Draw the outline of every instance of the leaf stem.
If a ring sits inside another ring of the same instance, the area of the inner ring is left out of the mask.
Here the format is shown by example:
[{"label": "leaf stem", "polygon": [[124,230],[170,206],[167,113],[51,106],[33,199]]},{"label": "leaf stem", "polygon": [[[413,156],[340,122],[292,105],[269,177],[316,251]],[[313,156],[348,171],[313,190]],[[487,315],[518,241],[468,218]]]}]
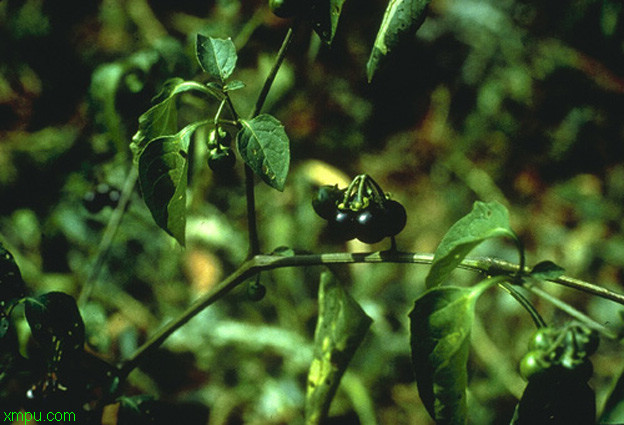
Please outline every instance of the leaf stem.
[{"label": "leaf stem", "polygon": [[[253,275],[262,271],[286,267],[296,267],[338,264],[373,263],[404,263],[432,265],[434,255],[430,253],[414,253],[395,251],[383,251],[370,253],[337,253],[315,254],[300,254],[291,256],[273,255],[256,255],[245,262],[235,271],[212,290],[201,297],[190,306],[177,318],[169,322],[140,347],[134,355],[120,366],[120,375],[123,380],[140,362],[147,355],[155,350],[173,333],[205,308],[222,298],[237,286],[243,283]],[[502,260],[488,257],[486,258],[465,258],[458,267],[464,269],[480,272],[490,276],[505,275],[511,276],[519,270],[519,265]],[[563,276],[550,281],[578,290],[605,298],[624,305],[624,295],[609,290],[590,283],[567,277]]]},{"label": "leaf stem", "polygon": [[521,293],[512,285],[507,282],[503,282],[498,285],[505,290],[529,313],[535,324],[539,328],[548,326],[544,320],[535,308],[533,304]]},{"label": "leaf stem", "polygon": [[[249,248],[248,259],[260,253],[260,248],[257,230],[257,220],[255,207],[254,174],[249,165],[245,164],[245,186],[247,209],[247,213],[249,240]],[[287,49],[293,38],[294,26],[289,28],[287,33],[277,54],[275,62],[264,83],[249,119],[252,119],[259,114],[266,100],[267,96],[285,56]]]},{"label": "leaf stem", "polygon": [[277,54],[275,62],[266,79],[250,116],[251,119],[257,116],[260,112],[266,100],[267,96],[285,56],[287,50],[292,40],[296,24],[289,28],[287,33]]}]

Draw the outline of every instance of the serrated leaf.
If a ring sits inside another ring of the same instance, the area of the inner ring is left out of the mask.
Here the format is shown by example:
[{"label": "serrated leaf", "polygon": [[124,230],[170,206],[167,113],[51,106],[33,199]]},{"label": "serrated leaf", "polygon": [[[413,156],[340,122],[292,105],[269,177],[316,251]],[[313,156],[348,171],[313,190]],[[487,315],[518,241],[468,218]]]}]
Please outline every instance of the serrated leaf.
[{"label": "serrated leaf", "polygon": [[185,246],[186,208],[186,196],[188,167],[187,154],[191,136],[198,127],[205,124],[205,120],[188,125],[174,136],[166,136],[158,138],[149,143],[139,158],[139,181],[144,200],[150,211],[157,225],[176,239],[180,245]]},{"label": "serrated leaf", "polygon": [[367,72],[368,82],[372,81],[373,76],[386,56],[396,47],[403,38],[412,36],[424,21],[428,6],[431,0],[391,0],[387,7],[373,46],[367,65]]},{"label": "serrated leaf", "polygon": [[321,276],[318,298],[319,304],[319,314],[314,337],[314,357],[308,373],[306,401],[305,406],[305,425],[313,425],[320,424],[327,415],[331,401],[336,393],[340,380],[356,350],[359,346],[372,322],[356,301],[345,291],[330,272],[324,272]]},{"label": "serrated leaf", "polygon": [[313,30],[318,34],[322,41],[329,45],[332,43],[345,0],[318,0],[313,2],[312,2],[310,15],[312,19]]},{"label": "serrated leaf", "polygon": [[84,324],[74,298],[67,294],[60,292],[50,292],[35,298],[27,298],[25,302],[25,309],[26,317],[34,339],[48,355],[52,353],[59,357],[63,351],[75,351],[82,350],[85,336]]},{"label": "serrated leaf", "polygon": [[536,279],[544,279],[542,280],[551,279],[555,279],[563,275],[565,270],[561,267],[551,261],[546,260],[538,263],[533,267],[530,273],[530,276]]},{"label": "serrated leaf", "polygon": [[239,153],[246,164],[270,186],[282,192],[289,169],[290,157],[289,139],[282,124],[273,116],[266,114],[261,114],[251,120],[241,120],[242,128],[237,137],[237,145]]},{"label": "serrated leaf", "polygon": [[134,135],[130,146],[136,160],[148,144],[153,140],[160,137],[174,135],[178,130],[178,117],[176,100],[176,96],[182,93],[190,91],[196,91],[219,99],[219,92],[213,88],[208,87],[193,81],[185,81],[179,78],[174,78],[167,81],[164,85],[162,90],[155,98],[156,104],[138,118],[139,128],[136,134]]},{"label": "serrated leaf", "polygon": [[469,351],[471,329],[474,319],[474,309],[477,298],[489,287],[499,281],[495,279],[489,279],[471,288],[466,288],[447,286],[430,289],[417,299],[410,314],[410,338],[412,361],[420,397],[428,412],[438,425],[458,425],[466,423],[466,391],[468,380],[467,364]]},{"label": "serrated leaf", "polygon": [[15,261],[13,255],[0,243],[0,316],[2,316],[16,301],[24,296],[26,291],[26,287],[21,275],[20,271]]},{"label": "serrated leaf", "polygon": [[234,70],[236,65],[237,59],[236,48],[231,38],[223,39],[208,37],[198,34],[196,44],[196,53],[198,61],[203,70],[219,82],[224,83]]},{"label": "serrated leaf", "polygon": [[507,209],[502,205],[496,202],[487,203],[476,201],[471,212],[459,220],[447,231],[435,253],[431,268],[426,278],[427,289],[440,285],[473,248],[487,239],[502,236],[507,236],[512,238],[519,247],[520,244],[517,237],[511,228],[509,222],[509,215]]}]

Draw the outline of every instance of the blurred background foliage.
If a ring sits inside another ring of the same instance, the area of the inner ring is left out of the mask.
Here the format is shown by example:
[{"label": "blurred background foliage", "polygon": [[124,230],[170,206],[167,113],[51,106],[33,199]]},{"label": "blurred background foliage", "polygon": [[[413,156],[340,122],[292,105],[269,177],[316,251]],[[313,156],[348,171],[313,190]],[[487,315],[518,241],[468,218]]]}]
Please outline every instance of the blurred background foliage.
[{"label": "blurred background foliage", "polygon": [[[473,200],[497,200],[510,207],[513,226],[527,246],[529,265],[548,258],[563,266],[568,274],[623,292],[624,240],[624,51],[624,7],[619,0],[573,0],[554,2],[527,0],[432,0],[429,16],[415,37],[399,47],[371,85],[366,82],[365,66],[386,2],[380,0],[346,1],[334,44],[328,49],[309,29],[301,26],[264,109],[282,120],[291,139],[292,165],[285,192],[279,193],[259,183],[256,189],[262,250],[285,246],[317,252],[385,249],[388,243],[333,245],[309,205],[315,185],[345,183],[356,174],[367,172],[408,209],[408,227],[397,239],[400,250],[431,253],[450,224],[469,211]],[[111,363],[127,358],[148,336],[239,265],[247,251],[241,167],[229,181],[217,181],[205,167],[194,174],[185,250],[157,227],[136,189],[99,272],[93,276],[112,207],[91,214],[83,205],[83,197],[100,183],[122,189],[133,164],[128,146],[138,120],[165,79],[175,76],[203,80],[193,55],[196,33],[233,39],[240,53],[236,77],[248,86],[232,94],[239,111],[247,116],[290,22],[274,17],[263,0],[176,1],[116,0],[84,1],[2,0],[0,10],[0,238],[14,255],[33,294],[59,289],[77,297],[88,278],[97,283],[89,301],[81,305],[90,350]],[[300,424],[317,307],[315,298],[320,268],[278,270],[261,275],[269,295],[258,304],[248,301],[241,287],[175,333],[161,350],[131,375],[125,395],[150,395],[159,400],[158,415],[194,423],[227,424]],[[422,290],[427,267],[408,265],[358,265],[344,268],[343,281],[375,322],[345,377],[330,411],[336,423],[431,424],[419,400],[409,363],[407,313]],[[470,409],[474,424],[507,424],[524,385],[515,367],[533,330],[531,320],[507,294],[490,291],[478,304],[471,364]],[[544,288],[620,333],[623,329],[621,306],[551,285]],[[600,408],[622,365],[621,346],[605,340],[594,359],[596,373],[592,381]],[[498,241],[484,245],[478,253],[516,260],[513,246]],[[184,97],[182,116],[190,121],[215,108]],[[547,302],[534,300],[547,321],[554,324],[569,319]],[[457,272],[454,284],[470,284],[476,276]]]}]

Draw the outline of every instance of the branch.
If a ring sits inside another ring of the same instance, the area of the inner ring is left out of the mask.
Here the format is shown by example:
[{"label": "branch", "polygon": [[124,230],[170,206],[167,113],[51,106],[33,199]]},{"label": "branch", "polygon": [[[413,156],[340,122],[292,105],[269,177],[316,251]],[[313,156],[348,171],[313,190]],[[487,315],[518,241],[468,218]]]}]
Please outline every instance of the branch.
[{"label": "branch", "polygon": [[[122,381],[138,365],[142,358],[155,350],[173,333],[204,309],[223,297],[237,286],[243,283],[250,277],[259,272],[269,270],[286,267],[296,267],[338,264],[375,263],[399,263],[422,264],[430,265],[433,261],[434,255],[429,253],[412,253],[393,251],[384,251],[369,253],[342,253],[310,254],[286,256],[274,255],[256,255],[244,263],[235,271],[209,292],[204,295],[187,308],[180,316],[167,324],[142,345],[133,356],[122,364],[120,368],[120,377]],[[519,265],[495,258],[487,257],[483,258],[466,258],[460,263],[459,268],[475,271],[488,275],[511,275],[517,273]],[[624,295],[609,290],[587,282],[562,276],[550,281],[575,289],[605,298],[624,305]]]}]

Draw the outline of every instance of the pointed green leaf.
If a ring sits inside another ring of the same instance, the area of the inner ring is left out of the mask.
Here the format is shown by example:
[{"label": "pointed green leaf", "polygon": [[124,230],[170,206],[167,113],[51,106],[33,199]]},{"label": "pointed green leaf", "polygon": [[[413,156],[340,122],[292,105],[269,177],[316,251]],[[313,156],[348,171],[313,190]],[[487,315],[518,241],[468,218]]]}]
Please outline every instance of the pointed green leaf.
[{"label": "pointed green leaf", "polygon": [[553,262],[546,260],[548,261],[543,261],[535,265],[532,269],[530,273],[531,277],[544,280],[549,279],[555,279],[563,275],[565,270]]},{"label": "pointed green leaf", "polygon": [[383,60],[399,43],[405,37],[412,36],[424,21],[428,6],[431,0],[390,0],[385,12],[381,25],[377,34],[371,54],[367,63],[367,73],[368,81],[371,82],[374,75]]},{"label": "pointed green leaf", "polygon": [[504,236],[510,236],[520,249],[520,242],[510,226],[508,211],[504,206],[496,202],[487,203],[476,201],[471,212],[456,222],[447,232],[436,250],[431,268],[426,278],[426,287],[431,288],[437,286],[456,268],[470,251],[484,240],[495,237]]},{"label": "pointed green leaf", "polygon": [[319,314],[314,339],[314,357],[309,370],[308,377],[305,412],[305,425],[316,425],[321,423],[327,415],[331,401],[336,393],[340,380],[356,350],[362,341],[372,322],[359,305],[339,284],[330,272],[324,272],[321,276],[318,298],[319,302]]},{"label": "pointed green leaf", "polygon": [[208,37],[198,34],[196,44],[196,53],[198,61],[203,70],[215,79],[222,83],[231,75],[235,68],[237,60],[236,48],[231,38],[223,39]]},{"label": "pointed green leaf", "polygon": [[273,116],[266,114],[261,114],[251,120],[241,120],[242,128],[237,137],[237,147],[242,158],[245,162],[264,182],[278,190],[283,191],[286,178],[288,173],[290,158],[289,140],[282,124]]},{"label": "pointed green leaf", "polygon": [[466,423],[466,391],[468,379],[467,364],[469,351],[471,327],[474,320],[474,309],[477,298],[489,287],[497,282],[497,279],[489,279],[472,288],[466,288],[446,286],[430,289],[417,299],[410,314],[410,332],[412,361],[420,397],[429,413],[438,425],[459,425]]},{"label": "pointed green leaf", "polygon": [[332,43],[345,0],[318,0],[313,2],[312,2],[310,15],[312,19],[313,28],[323,42],[329,45]]},{"label": "pointed green leaf", "polygon": [[174,237],[183,247],[185,243],[187,170],[188,170],[187,152],[191,136],[196,129],[206,122],[196,122],[186,127],[174,136],[163,136],[152,141],[145,148],[139,158],[139,181],[144,200],[158,226]]},{"label": "pointed green leaf", "polygon": [[137,132],[133,137],[130,147],[134,154],[135,159],[139,157],[147,145],[153,140],[159,137],[174,135],[178,130],[178,117],[176,99],[176,95],[190,91],[196,91],[220,99],[219,91],[208,87],[193,81],[185,81],[179,78],[174,78],[167,81],[164,85],[162,90],[155,98],[156,104],[139,117],[139,128]]},{"label": "pointed green leaf", "polygon": [[48,355],[53,354],[57,361],[63,352],[68,351],[74,352],[83,349],[85,334],[84,324],[74,298],[67,294],[60,292],[50,292],[35,298],[27,298],[25,304],[25,314],[34,339]]}]

